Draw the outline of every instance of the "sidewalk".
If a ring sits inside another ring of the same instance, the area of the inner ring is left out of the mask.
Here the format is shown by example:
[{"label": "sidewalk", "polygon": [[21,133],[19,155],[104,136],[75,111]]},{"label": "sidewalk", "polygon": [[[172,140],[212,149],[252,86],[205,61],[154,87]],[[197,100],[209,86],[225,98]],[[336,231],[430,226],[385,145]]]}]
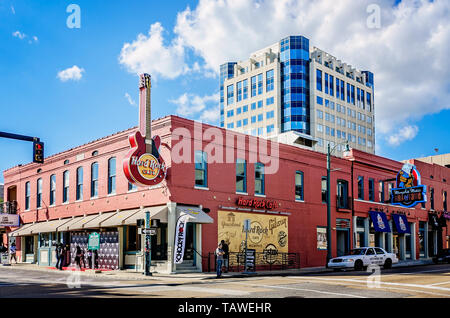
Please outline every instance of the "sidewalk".
[{"label": "sidewalk", "polygon": [[[80,271],[80,275],[86,275],[104,278],[127,280],[162,280],[179,279],[196,280],[215,279],[217,273],[213,272],[206,273],[204,272],[182,273],[167,274],[165,273],[152,273],[152,276],[145,276],[140,272],[136,272],[133,270],[114,270],[102,271],[99,273],[92,270]],[[275,271],[264,271],[248,274],[244,274],[241,272],[229,272],[223,274],[223,278],[236,278],[254,276],[252,277],[277,276],[284,276],[307,275],[333,272],[333,270],[322,267],[310,267],[308,268],[283,270]],[[59,271],[53,267],[39,266],[35,264],[19,263],[6,267],[9,268],[15,268],[25,270],[29,270],[49,272],[67,272],[76,269],[74,268],[68,268],[63,271]],[[393,264],[392,268],[397,268],[417,266],[433,264],[432,259],[427,259],[423,260],[415,260],[401,261],[397,264]]]}]

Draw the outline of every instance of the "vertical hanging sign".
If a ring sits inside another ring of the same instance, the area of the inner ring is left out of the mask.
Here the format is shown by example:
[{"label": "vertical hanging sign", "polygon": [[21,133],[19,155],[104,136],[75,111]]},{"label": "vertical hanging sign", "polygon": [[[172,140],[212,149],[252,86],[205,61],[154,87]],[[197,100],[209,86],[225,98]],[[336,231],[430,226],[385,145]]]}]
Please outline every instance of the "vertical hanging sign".
[{"label": "vertical hanging sign", "polygon": [[186,236],[186,226],[188,219],[191,216],[187,214],[184,214],[179,217],[176,227],[175,245],[174,252],[174,260],[175,264],[180,264],[183,262],[185,246]]},{"label": "vertical hanging sign", "polygon": [[167,170],[165,163],[160,153],[161,138],[157,135],[151,138],[151,103],[150,99],[151,91],[151,78],[149,74],[141,74],[139,87],[140,91],[139,110],[139,129],[133,134],[128,137],[131,149],[125,157],[123,161],[123,167],[124,173],[130,183],[145,186],[151,186],[159,184],[166,178]]}]

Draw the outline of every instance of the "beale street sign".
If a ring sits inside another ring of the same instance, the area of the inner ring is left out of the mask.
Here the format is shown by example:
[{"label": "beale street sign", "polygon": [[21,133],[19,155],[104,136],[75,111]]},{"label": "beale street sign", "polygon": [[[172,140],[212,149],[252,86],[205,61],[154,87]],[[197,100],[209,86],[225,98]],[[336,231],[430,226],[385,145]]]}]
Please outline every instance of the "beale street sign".
[{"label": "beale street sign", "polygon": [[160,153],[161,138],[157,135],[151,138],[151,106],[150,101],[151,79],[149,74],[140,74],[140,100],[139,123],[139,130],[128,137],[131,149],[125,157],[123,161],[123,167],[124,173],[130,183],[145,186],[153,186],[159,184],[166,178],[167,170],[165,163]]},{"label": "beale street sign", "polygon": [[413,207],[419,203],[426,202],[426,186],[421,184],[421,178],[419,173],[415,166],[409,163],[405,163],[402,168],[397,175],[396,183],[397,188],[391,189],[391,204],[395,205],[399,205],[406,208]]}]

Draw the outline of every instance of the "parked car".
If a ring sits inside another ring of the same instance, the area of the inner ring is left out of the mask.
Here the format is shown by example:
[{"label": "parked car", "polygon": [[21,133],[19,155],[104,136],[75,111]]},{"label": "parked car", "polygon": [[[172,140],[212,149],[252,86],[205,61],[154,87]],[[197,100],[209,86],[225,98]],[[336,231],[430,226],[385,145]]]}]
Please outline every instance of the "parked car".
[{"label": "parked car", "polygon": [[446,262],[450,264],[450,249],[443,249],[439,251],[436,256],[433,257],[433,261],[436,265],[437,264],[441,262]]},{"label": "parked car", "polygon": [[382,266],[386,269],[391,268],[392,264],[398,263],[398,258],[394,253],[390,253],[386,252],[383,248],[375,247],[362,247],[351,250],[350,254],[331,259],[328,264],[328,268],[331,268],[336,270],[343,269],[349,269],[362,270],[370,265],[377,265]]}]

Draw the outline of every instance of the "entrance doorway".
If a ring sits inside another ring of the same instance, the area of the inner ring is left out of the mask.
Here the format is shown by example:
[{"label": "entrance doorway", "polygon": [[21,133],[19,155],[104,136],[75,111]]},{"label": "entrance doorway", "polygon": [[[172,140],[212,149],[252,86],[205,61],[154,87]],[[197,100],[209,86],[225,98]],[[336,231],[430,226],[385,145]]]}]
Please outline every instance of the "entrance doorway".
[{"label": "entrance doorway", "polygon": [[186,229],[186,233],[185,250],[184,260],[193,261],[195,260],[195,224],[193,223],[187,223]]},{"label": "entrance doorway", "polygon": [[346,255],[349,253],[349,230],[347,229],[337,229],[336,233],[337,251],[337,257],[341,256]]}]

